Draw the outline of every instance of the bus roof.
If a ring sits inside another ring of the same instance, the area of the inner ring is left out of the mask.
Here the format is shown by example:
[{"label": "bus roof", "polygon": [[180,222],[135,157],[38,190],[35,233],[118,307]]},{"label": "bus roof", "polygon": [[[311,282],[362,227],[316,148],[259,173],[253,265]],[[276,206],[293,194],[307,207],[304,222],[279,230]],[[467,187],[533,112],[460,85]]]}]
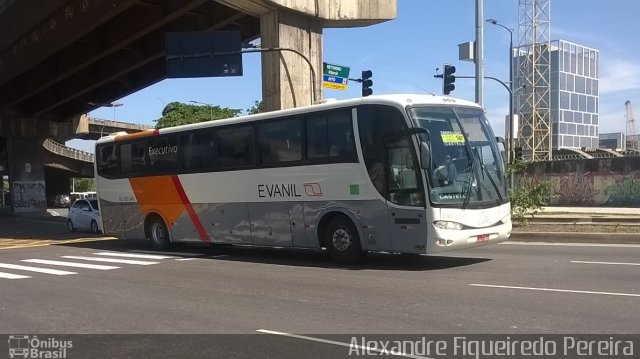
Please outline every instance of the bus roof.
[{"label": "bus roof", "polygon": [[152,136],[165,133],[172,133],[188,130],[248,122],[264,119],[270,119],[276,117],[282,117],[309,113],[345,107],[351,107],[363,104],[382,104],[403,107],[417,103],[427,105],[452,105],[481,108],[477,103],[448,96],[439,96],[423,94],[393,94],[391,95],[376,95],[340,100],[327,100],[321,103],[300,107],[256,114],[196,123],[158,129],[152,129],[141,132],[129,134],[122,132],[113,133],[98,140],[97,143],[125,140],[136,138]]}]

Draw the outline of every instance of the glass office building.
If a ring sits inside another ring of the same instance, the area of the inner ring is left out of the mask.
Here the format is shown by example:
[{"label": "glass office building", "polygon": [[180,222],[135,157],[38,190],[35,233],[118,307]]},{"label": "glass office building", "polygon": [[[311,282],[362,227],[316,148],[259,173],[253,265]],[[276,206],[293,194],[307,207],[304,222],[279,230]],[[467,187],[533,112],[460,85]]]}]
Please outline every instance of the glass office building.
[{"label": "glass office building", "polygon": [[554,149],[569,148],[599,148],[598,128],[599,120],[598,116],[599,102],[599,51],[591,48],[562,40],[551,41],[551,59],[550,63],[551,75],[550,83],[551,89],[551,95],[550,104],[552,128],[552,140]]}]

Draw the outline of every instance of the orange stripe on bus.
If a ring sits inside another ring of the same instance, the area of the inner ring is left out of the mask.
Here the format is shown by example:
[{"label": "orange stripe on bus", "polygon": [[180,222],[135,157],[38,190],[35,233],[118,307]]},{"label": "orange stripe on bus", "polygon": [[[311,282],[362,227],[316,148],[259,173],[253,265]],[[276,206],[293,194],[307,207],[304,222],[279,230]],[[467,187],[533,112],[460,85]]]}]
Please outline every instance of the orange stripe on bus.
[{"label": "orange stripe on bus", "polygon": [[129,181],[138,202],[141,210],[145,216],[151,212],[157,212],[163,217],[169,228],[173,226],[185,211],[195,227],[201,240],[206,243],[210,241],[203,225],[188,198],[179,180],[178,176],[156,176],[154,177],[131,178]]},{"label": "orange stripe on bus", "polygon": [[148,130],[131,134],[121,135],[115,137],[115,141],[121,141],[131,139],[154,136],[159,134],[159,130],[157,129],[153,129],[155,130]]},{"label": "orange stripe on bus", "polygon": [[163,216],[169,227],[173,226],[182,213],[185,211],[185,207],[179,194],[175,187],[171,176],[155,176],[153,177],[131,178],[129,181],[134,192],[141,209],[145,216],[150,212],[157,211]]}]

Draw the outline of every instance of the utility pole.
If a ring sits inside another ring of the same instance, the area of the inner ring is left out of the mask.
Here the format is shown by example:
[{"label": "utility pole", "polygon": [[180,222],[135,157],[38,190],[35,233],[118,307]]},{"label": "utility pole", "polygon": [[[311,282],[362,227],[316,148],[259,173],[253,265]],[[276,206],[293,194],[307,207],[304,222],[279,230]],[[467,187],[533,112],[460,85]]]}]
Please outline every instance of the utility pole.
[{"label": "utility pole", "polygon": [[510,163],[514,161],[515,157],[515,138],[517,133],[514,122],[514,98],[513,93],[514,89],[513,62],[513,29],[507,27],[501,24],[496,19],[487,19],[486,22],[501,27],[509,32],[510,37],[509,48],[509,54],[508,58],[509,62],[509,87],[510,91],[509,102],[509,134],[507,140],[508,147],[507,158],[507,162]]},{"label": "utility pole", "polygon": [[483,83],[484,76],[483,39],[483,26],[484,22],[483,7],[483,0],[476,0],[476,28],[475,51],[475,87],[476,103],[483,107]]}]

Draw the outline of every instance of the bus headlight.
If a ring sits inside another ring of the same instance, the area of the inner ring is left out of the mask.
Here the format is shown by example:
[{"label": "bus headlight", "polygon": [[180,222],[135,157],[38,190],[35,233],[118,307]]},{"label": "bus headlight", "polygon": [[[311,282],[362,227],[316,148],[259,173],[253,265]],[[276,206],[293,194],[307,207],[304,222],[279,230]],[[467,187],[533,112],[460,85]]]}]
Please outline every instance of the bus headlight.
[{"label": "bus headlight", "polygon": [[459,223],[455,222],[445,221],[436,221],[435,223],[434,221],[434,226],[441,229],[461,230],[463,227],[463,225]]}]

